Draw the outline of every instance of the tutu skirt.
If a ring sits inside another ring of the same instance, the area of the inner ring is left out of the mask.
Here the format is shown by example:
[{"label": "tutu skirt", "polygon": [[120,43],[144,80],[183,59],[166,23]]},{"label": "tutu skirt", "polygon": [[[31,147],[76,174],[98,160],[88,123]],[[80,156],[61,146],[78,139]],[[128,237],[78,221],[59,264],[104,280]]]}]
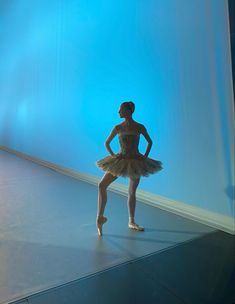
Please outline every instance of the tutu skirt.
[{"label": "tutu skirt", "polygon": [[113,156],[108,156],[101,159],[96,162],[97,167],[98,167],[104,171],[109,172],[113,175],[116,176],[129,177],[134,178],[138,178],[141,176],[147,176],[163,169],[162,166],[162,162],[158,160],[156,160],[149,158],[120,158]]}]

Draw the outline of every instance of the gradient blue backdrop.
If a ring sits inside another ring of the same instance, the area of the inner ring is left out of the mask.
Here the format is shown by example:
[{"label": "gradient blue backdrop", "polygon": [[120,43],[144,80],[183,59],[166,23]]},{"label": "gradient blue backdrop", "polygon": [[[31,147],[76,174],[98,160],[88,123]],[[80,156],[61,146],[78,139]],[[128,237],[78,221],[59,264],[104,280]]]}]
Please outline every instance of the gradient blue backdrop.
[{"label": "gradient blue backdrop", "polygon": [[[163,161],[164,170],[148,178],[143,178],[140,185],[141,189],[192,205],[230,216],[234,215],[234,204],[232,193],[234,183],[233,106],[229,41],[228,14],[226,0],[199,0],[195,1],[183,0],[49,0],[1,0],[0,8],[0,144],[45,160],[79,171],[98,176],[103,174],[95,165],[96,160],[107,155],[103,143],[114,125],[121,121],[118,115],[119,106],[122,101],[132,100],[137,104],[134,119],[145,124],[154,142],[150,157]],[[118,143],[116,138],[112,144],[113,150],[118,151]],[[146,144],[142,139],[140,150],[144,151]],[[118,182],[125,183],[128,181],[122,178]]]}]

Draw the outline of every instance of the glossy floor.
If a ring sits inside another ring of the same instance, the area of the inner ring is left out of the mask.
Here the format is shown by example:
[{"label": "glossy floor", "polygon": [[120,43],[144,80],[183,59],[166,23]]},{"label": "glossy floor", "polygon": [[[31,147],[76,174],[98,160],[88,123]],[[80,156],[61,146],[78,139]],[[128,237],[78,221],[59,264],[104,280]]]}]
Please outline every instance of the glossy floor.
[{"label": "glossy floor", "polygon": [[[145,232],[140,233],[131,231],[127,227],[126,197],[110,192],[108,193],[108,205],[106,214],[109,220],[105,225],[103,239],[97,237],[96,227],[95,228],[96,204],[97,204],[97,187],[66,176],[0,150],[0,179],[1,198],[0,198],[0,303],[8,303],[22,299],[19,303],[142,303],[145,298],[148,299],[146,303],[193,303],[191,297],[199,294],[185,287],[185,283],[192,279],[189,274],[190,266],[199,272],[206,268],[209,259],[206,254],[213,249],[214,257],[214,266],[209,266],[208,287],[214,284],[214,278],[219,276],[229,284],[232,282],[234,273],[230,271],[234,265],[228,257],[234,252],[234,238],[224,233],[215,231],[215,229],[147,205],[140,202],[137,205],[137,221],[146,227]],[[197,260],[198,256],[194,243],[208,245],[209,249],[204,254],[202,249],[201,260]],[[217,241],[204,241],[221,239],[221,245]],[[210,274],[210,267],[216,267]],[[180,273],[184,276],[181,283]],[[217,254],[214,247],[220,252]],[[194,283],[197,284],[197,275]]]}]

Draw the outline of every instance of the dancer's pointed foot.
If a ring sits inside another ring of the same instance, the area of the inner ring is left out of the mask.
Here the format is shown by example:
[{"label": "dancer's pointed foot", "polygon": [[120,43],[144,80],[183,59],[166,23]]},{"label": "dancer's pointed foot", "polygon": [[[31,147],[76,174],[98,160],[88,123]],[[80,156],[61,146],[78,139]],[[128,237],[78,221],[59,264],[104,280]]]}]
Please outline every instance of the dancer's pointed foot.
[{"label": "dancer's pointed foot", "polygon": [[138,231],[144,231],[144,227],[141,226],[135,223],[129,223],[128,226],[130,229]]},{"label": "dancer's pointed foot", "polygon": [[98,216],[97,217],[96,223],[97,225],[98,235],[101,236],[102,236],[102,227],[105,222],[107,222],[107,218],[102,215]]}]

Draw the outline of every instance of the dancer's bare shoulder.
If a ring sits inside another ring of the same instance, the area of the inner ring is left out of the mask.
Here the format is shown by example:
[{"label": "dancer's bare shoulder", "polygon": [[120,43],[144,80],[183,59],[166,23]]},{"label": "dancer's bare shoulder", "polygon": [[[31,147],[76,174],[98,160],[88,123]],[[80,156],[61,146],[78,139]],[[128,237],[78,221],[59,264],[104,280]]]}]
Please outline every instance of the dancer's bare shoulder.
[{"label": "dancer's bare shoulder", "polygon": [[141,124],[135,121],[131,122],[133,123],[127,125],[125,122],[123,122],[115,126],[115,130],[116,129],[118,133],[124,131],[133,131],[137,133],[141,133],[140,134],[144,132],[145,130],[145,129],[144,125]]},{"label": "dancer's bare shoulder", "polygon": [[143,124],[136,122],[134,122],[132,126],[132,130],[136,132],[141,134],[141,132],[142,134],[145,128]]},{"label": "dancer's bare shoulder", "polygon": [[146,129],[144,125],[140,123],[136,123],[139,125],[137,127],[139,132],[142,133],[146,131]]},{"label": "dancer's bare shoulder", "polygon": [[117,133],[121,131],[123,128],[123,123],[115,125],[114,129],[115,128],[117,132]]}]

